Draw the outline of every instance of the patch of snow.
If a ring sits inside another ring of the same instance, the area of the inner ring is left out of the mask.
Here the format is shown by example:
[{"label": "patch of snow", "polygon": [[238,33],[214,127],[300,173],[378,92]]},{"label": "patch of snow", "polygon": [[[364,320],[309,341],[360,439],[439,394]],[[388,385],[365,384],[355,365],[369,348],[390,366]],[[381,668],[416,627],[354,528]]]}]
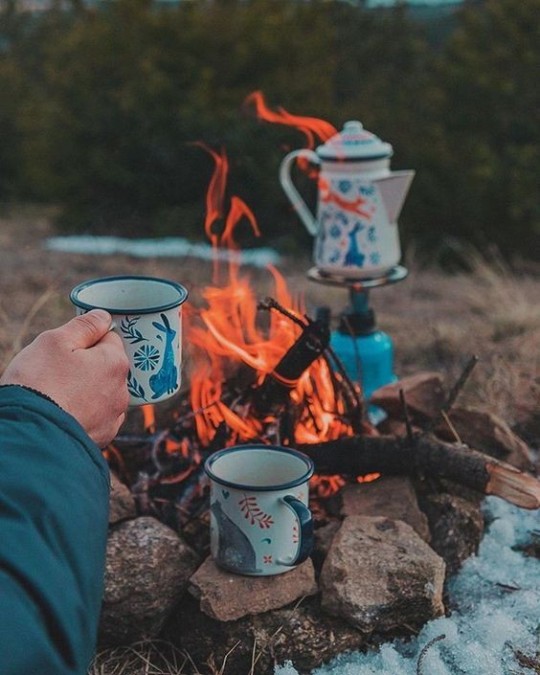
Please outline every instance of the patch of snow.
[{"label": "patch of snow", "polygon": [[184,238],[178,237],[170,237],[154,239],[132,239],[108,236],[74,235],[48,238],[45,243],[46,249],[70,253],[79,253],[93,255],[107,255],[122,254],[143,258],[166,257],[193,257],[210,261],[216,258],[220,260],[233,260],[242,265],[249,265],[257,267],[265,267],[269,264],[274,265],[280,263],[280,255],[272,248],[259,248],[234,251],[223,249],[214,250],[209,244],[192,242]]},{"label": "patch of snow", "polygon": [[[488,497],[484,502],[484,510],[489,526],[480,545],[478,555],[470,557],[449,583],[451,615],[428,622],[417,637],[412,641],[398,640],[384,644],[375,652],[342,654],[326,665],[313,671],[312,675],[533,675],[539,671],[524,660],[518,661],[517,652],[537,662],[540,650],[540,560],[527,556],[518,549],[535,537],[540,536],[540,512],[523,510],[495,497]],[[292,660],[275,668],[274,675],[299,675]]]}]

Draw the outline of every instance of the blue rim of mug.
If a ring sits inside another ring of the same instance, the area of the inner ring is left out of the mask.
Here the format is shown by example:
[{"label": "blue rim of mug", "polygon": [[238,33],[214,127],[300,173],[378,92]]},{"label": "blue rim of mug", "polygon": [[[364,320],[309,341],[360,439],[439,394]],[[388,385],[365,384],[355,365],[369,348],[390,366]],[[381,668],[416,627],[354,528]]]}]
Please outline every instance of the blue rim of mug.
[{"label": "blue rim of mug", "polygon": [[[211,480],[221,485],[235,489],[255,491],[269,491],[284,490],[299,486],[311,478],[314,472],[314,463],[308,456],[297,450],[280,446],[261,444],[248,444],[229,447],[214,453],[205,461],[204,470]],[[298,478],[288,482],[272,485],[253,485],[234,482],[221,478],[214,473],[211,466],[218,460],[224,456],[238,452],[246,451],[248,450],[270,450],[276,452],[280,452],[294,456],[304,462],[306,466],[306,470],[304,474]]]},{"label": "blue rim of mug", "polygon": [[168,310],[179,306],[184,303],[188,296],[187,288],[176,282],[168,279],[156,277],[132,275],[115,275],[117,276],[104,277],[88,280],[74,287],[70,293],[70,301],[77,307],[87,310],[98,309],[96,305],[84,302],[78,298],[79,294],[88,287],[103,283],[122,280],[147,281],[151,281],[167,285],[173,288],[179,293],[179,297],[175,300],[161,305],[143,308],[136,308],[122,309],[110,307],[98,307],[112,314],[151,314]]}]

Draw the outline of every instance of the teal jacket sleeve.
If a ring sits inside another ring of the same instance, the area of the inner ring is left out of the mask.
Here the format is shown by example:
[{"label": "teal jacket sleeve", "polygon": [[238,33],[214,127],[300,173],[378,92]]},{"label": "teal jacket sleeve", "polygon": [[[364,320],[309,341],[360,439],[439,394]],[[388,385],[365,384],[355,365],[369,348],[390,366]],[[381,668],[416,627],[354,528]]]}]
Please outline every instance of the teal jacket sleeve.
[{"label": "teal jacket sleeve", "polygon": [[103,589],[109,501],[109,471],[102,454],[75,419],[43,396],[18,386],[0,387],[0,675],[84,675],[94,653]]}]

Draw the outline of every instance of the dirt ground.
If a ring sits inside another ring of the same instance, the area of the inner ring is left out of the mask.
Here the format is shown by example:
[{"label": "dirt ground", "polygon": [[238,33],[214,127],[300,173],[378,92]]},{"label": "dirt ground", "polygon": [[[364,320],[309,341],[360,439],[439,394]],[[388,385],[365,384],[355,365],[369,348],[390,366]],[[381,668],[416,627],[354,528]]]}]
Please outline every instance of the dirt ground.
[{"label": "dirt ground", "polygon": [[[540,270],[514,271],[497,262],[473,261],[474,273],[449,276],[435,270],[421,269],[412,258],[405,261],[410,275],[400,283],[370,291],[370,301],[377,314],[378,326],[392,337],[395,349],[395,371],[398,377],[424,370],[435,370],[443,374],[449,387],[453,384],[473,353],[481,359],[459,398],[459,404],[469,404],[498,413],[534,446],[540,445]],[[102,256],[64,253],[45,249],[46,238],[55,234],[50,217],[43,209],[19,208],[0,215],[0,371],[12,354],[30,341],[39,332],[72,318],[73,310],[68,298],[70,289],[83,280],[99,276],[131,273],[167,277],[183,283],[190,291],[190,303],[201,303],[201,291],[211,283],[211,265],[198,259],[180,258],[141,259],[124,255]],[[328,305],[335,321],[348,303],[348,291],[311,282],[306,276],[311,252],[307,250],[305,259],[285,259],[279,267],[290,290],[304,298],[306,311],[313,316],[317,306]],[[273,294],[273,280],[267,270],[245,267],[242,273],[249,274],[260,298]]]}]

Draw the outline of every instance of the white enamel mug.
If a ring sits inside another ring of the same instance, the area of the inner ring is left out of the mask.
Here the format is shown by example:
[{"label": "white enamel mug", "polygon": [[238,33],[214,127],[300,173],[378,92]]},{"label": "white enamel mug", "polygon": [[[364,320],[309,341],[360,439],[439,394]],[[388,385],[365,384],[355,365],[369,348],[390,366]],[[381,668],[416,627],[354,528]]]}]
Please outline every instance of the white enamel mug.
[{"label": "white enamel mug", "polygon": [[141,276],[113,276],[84,281],[71,291],[70,298],[79,315],[96,308],[107,310],[112,315],[114,330],[121,338],[130,362],[128,378],[128,388],[130,395],[130,407],[159,402],[169,398],[178,392],[181,382],[182,345],[181,341],[182,325],[181,317],[182,305],[187,297],[187,291],[181,284],[165,279]]},{"label": "white enamel mug", "polygon": [[210,512],[211,553],[217,565],[231,572],[244,575],[263,576],[280,574],[289,570],[307,559],[313,547],[313,519],[308,507],[309,482],[314,470],[313,462],[309,457],[293,449],[276,446],[254,444],[227,448],[211,455],[205,462],[205,470],[211,481]]}]

